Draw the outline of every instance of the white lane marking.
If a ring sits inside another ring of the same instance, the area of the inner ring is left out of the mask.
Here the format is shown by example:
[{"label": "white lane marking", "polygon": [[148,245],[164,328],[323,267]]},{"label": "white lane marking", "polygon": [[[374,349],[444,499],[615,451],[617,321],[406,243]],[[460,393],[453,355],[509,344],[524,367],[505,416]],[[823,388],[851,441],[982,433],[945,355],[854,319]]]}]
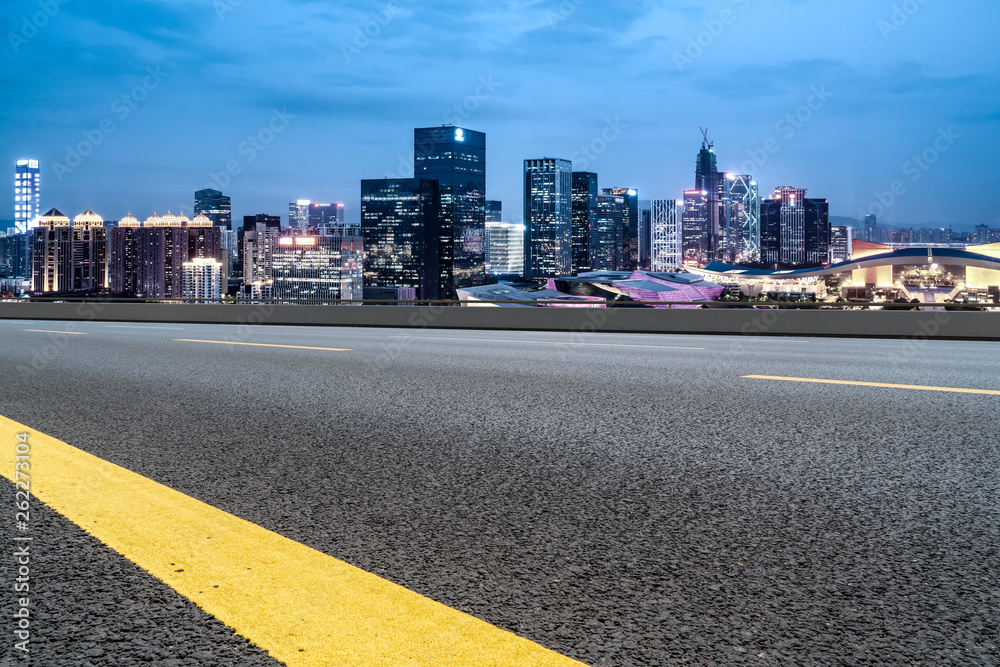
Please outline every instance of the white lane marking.
[{"label": "white lane marking", "polygon": [[633,348],[668,349],[681,350],[704,350],[707,348],[697,347],[659,346],[645,345],[633,345],[598,343],[587,343],[567,341],[540,341],[505,339],[487,339],[456,337],[407,336],[397,335],[389,338],[406,338],[410,340],[434,340],[457,341],[480,342],[493,342],[527,344],[558,345],[575,346],[573,345]]}]

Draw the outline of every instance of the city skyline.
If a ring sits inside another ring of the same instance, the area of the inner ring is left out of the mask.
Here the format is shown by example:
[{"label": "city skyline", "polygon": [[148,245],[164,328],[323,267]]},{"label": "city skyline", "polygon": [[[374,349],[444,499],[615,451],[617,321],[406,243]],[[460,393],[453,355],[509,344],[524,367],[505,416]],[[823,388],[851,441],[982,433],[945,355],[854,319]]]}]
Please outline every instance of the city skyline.
[{"label": "city skyline", "polygon": [[[689,185],[689,154],[698,127],[709,126],[719,154],[719,170],[754,175],[764,192],[791,183],[821,192],[831,201],[831,215],[858,218],[884,194],[895,201],[879,219],[886,225],[971,227],[999,222],[985,201],[948,202],[939,194],[959,187],[986,188],[998,139],[988,128],[996,119],[996,63],[986,30],[1000,9],[981,1],[961,13],[931,3],[894,18],[892,3],[782,3],[777,9],[793,35],[821,22],[825,33],[811,43],[805,60],[800,39],[761,41],[774,14],[744,0],[699,8],[672,8],[671,4],[498,3],[485,11],[435,3],[396,2],[390,9],[358,3],[333,8],[295,2],[262,9],[239,3],[151,3],[114,9],[70,3],[35,31],[23,28],[24,6],[0,9],[12,30],[2,57],[7,84],[22,91],[18,104],[5,108],[0,159],[38,158],[42,163],[43,208],[99,209],[109,218],[151,214],[149,202],[173,202],[172,211],[192,215],[190,192],[211,187],[233,196],[236,214],[277,213],[298,197],[347,203],[349,219],[358,220],[357,183],[361,178],[413,175],[403,146],[413,128],[449,122],[491,135],[487,196],[520,211],[520,164],[525,157],[550,156],[573,160],[574,170],[599,172],[606,183],[629,183],[650,199],[679,197]],[[569,91],[613,77],[617,95],[591,97],[595,104],[582,105]],[[278,47],[262,54],[252,46],[265,28]],[[452,49],[448,76],[441,76],[439,49]],[[172,101],[183,97],[199,100],[178,117]],[[551,78],[527,75],[545,61]],[[0,206],[13,213],[12,193],[4,193]],[[895,180],[907,189],[901,196],[891,191]],[[598,55],[590,47],[599,40],[606,47]],[[53,88],[64,92],[52,103]]]}]

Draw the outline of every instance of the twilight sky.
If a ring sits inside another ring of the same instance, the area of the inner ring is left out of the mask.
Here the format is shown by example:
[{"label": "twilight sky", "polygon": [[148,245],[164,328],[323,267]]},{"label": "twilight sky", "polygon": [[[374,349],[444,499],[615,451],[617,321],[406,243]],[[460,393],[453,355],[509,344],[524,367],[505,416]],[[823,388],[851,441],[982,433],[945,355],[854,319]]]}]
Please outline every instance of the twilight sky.
[{"label": "twilight sky", "polygon": [[[574,159],[574,169],[599,172],[601,185],[638,187],[641,199],[674,198],[691,186],[701,127],[709,126],[721,169],[754,174],[763,194],[782,184],[808,188],[811,196],[829,198],[831,214],[856,217],[883,198],[882,222],[911,225],[1000,225],[1000,212],[982,192],[993,191],[1000,143],[1000,48],[995,44],[1000,5],[994,0],[627,0],[391,0],[320,2],[305,0],[13,0],[0,6],[4,37],[0,50],[0,165],[11,173],[16,158],[35,157],[42,161],[42,204],[73,216],[89,206],[108,219],[181,210],[190,215],[194,190],[216,183],[232,197],[234,220],[259,211],[286,216],[289,200],[345,201],[349,219],[358,217],[360,179],[412,175],[412,128],[450,122],[487,133],[488,199],[502,199],[507,219],[520,219],[522,159],[548,156]],[[13,218],[13,186],[0,191],[0,218]]]}]

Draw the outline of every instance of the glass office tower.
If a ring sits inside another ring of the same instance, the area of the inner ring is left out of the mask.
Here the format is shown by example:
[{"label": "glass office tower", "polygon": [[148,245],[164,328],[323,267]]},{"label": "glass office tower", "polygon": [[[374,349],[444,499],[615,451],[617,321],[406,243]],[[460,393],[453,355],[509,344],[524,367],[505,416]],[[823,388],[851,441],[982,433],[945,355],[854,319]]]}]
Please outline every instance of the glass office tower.
[{"label": "glass office tower", "polygon": [[591,172],[572,172],[572,246],[573,250],[572,265],[572,273],[576,274],[593,270],[590,256],[590,235],[596,224],[597,220],[598,174]]},{"label": "glass office tower", "polygon": [[414,179],[434,179],[440,184],[441,214],[446,224],[442,225],[439,253],[441,269],[444,273],[442,298],[451,298],[456,288],[486,284],[485,256],[486,186],[486,133],[452,126],[414,129]]},{"label": "glass office tower", "polygon": [[408,179],[374,179],[361,181],[361,224],[364,241],[364,285],[370,287],[396,287],[415,288],[419,299],[442,299],[442,289],[452,290],[451,273],[442,269],[439,258],[439,238],[443,232],[444,218],[441,214],[441,196],[438,182],[433,179],[412,178]]},{"label": "glass office tower", "polygon": [[545,279],[570,274],[572,269],[572,164],[569,160],[548,158],[524,160],[524,217],[526,229],[525,256],[525,278],[530,279]]},{"label": "glass office tower", "polygon": [[194,201],[194,215],[203,214],[211,220],[213,226],[229,229],[231,225],[231,201],[230,197],[223,195],[220,191],[212,189],[204,189],[195,192]]}]

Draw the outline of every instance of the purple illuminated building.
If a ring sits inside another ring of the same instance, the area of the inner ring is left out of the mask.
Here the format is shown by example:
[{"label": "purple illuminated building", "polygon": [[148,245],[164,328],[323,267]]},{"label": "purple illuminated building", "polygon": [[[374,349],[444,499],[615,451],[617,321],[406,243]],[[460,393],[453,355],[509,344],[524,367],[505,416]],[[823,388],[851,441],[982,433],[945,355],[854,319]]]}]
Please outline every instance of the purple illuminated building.
[{"label": "purple illuminated building", "polygon": [[[577,296],[603,296],[609,300],[620,299],[620,295],[624,295],[636,303],[668,302],[653,308],[670,308],[669,303],[700,302],[716,301],[724,290],[723,286],[706,280],[700,276],[688,273],[666,273],[641,271],[627,272],[598,271],[579,274],[574,277],[562,277],[548,280],[548,288]],[[697,308],[697,305],[677,306],[683,308]]]}]

